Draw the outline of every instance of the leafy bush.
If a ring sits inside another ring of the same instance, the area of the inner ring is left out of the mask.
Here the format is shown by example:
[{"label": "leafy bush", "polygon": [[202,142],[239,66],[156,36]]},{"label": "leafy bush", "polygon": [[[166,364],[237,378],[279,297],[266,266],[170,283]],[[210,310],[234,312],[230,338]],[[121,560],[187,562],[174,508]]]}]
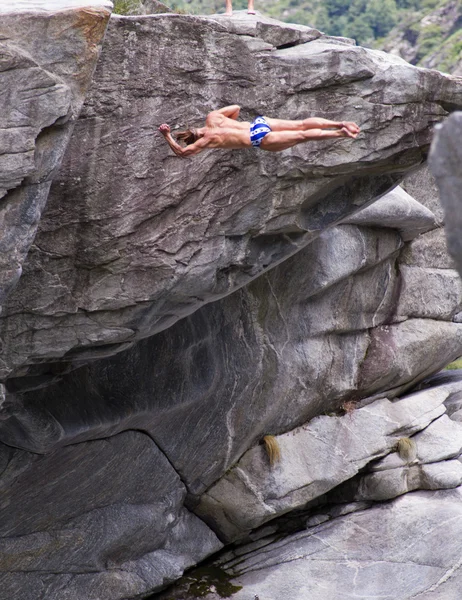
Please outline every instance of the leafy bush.
[{"label": "leafy bush", "polygon": [[437,53],[435,58],[437,62],[436,67],[440,70],[446,72],[451,72],[462,59],[462,30],[458,30],[452,35],[444,41]]},{"label": "leafy bush", "polygon": [[[263,0],[255,0],[256,9],[269,16],[285,21],[298,23],[314,27],[328,34],[355,38],[359,44],[375,47],[398,23],[405,40],[412,45],[418,45],[420,49],[416,62],[436,49],[443,42],[444,36],[439,25],[432,24],[422,29],[421,18],[436,7],[447,5],[450,0]],[[225,0],[172,0],[176,9],[182,9],[194,14],[208,14],[225,11]],[[461,51],[456,39],[452,49],[442,57],[444,64],[454,64],[454,55]],[[136,4],[136,0],[116,0],[116,7],[123,5],[123,10],[116,8],[115,12],[129,15],[130,5]],[[233,10],[247,9],[247,0],[233,0]],[[460,4],[462,0],[456,0]]]},{"label": "leafy bush", "polygon": [[114,0],[114,7],[113,12],[117,14],[124,15],[128,15],[139,14],[140,8],[140,0]]},{"label": "leafy bush", "polygon": [[462,369],[462,357],[460,358],[459,358],[455,361],[449,364],[445,369],[447,370],[451,370]]},{"label": "leafy bush", "polygon": [[417,43],[419,47],[418,57],[417,55],[418,60],[421,60],[421,58],[430,53],[438,47],[442,43],[443,37],[443,33],[440,26],[436,24],[431,24],[424,28],[421,32],[417,40]]}]

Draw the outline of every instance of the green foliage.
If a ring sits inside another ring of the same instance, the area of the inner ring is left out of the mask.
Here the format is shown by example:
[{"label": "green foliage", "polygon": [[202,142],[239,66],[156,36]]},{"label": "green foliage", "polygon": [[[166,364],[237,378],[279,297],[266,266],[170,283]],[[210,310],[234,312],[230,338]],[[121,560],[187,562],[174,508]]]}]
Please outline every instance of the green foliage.
[{"label": "green foliage", "polygon": [[[437,24],[430,24],[422,29],[421,19],[436,7],[445,6],[451,0],[263,0],[255,0],[255,8],[266,15],[288,22],[298,23],[314,27],[328,34],[354,38],[359,44],[375,47],[397,26],[404,32],[404,38],[407,43],[419,46],[419,53],[416,62],[438,49],[444,42],[445,35]],[[173,4],[172,8],[186,11],[193,14],[210,14],[225,11],[225,0],[171,0]],[[440,63],[446,66],[446,70],[457,62],[456,56],[460,55],[460,46],[458,38],[446,49]],[[233,0],[233,10],[242,10],[247,8],[247,0]],[[116,0],[116,5],[135,5],[137,0]],[[120,10],[115,9],[122,14],[130,14]],[[462,0],[456,1],[462,5]]]},{"label": "green foliage", "polygon": [[451,72],[454,68],[462,59],[462,30],[458,30],[443,43],[440,54],[441,57],[438,65],[438,69],[445,72]]},{"label": "green foliage", "polygon": [[394,26],[397,20],[397,6],[395,0],[370,0],[367,4],[366,10],[364,14],[365,21],[368,22],[374,33],[375,38],[381,37],[387,34]]},{"label": "green foliage", "polygon": [[431,24],[421,30],[420,34],[417,40],[419,47],[418,60],[419,60],[436,49],[442,42],[443,38],[443,34],[440,26],[436,24]]},{"label": "green foliage", "polygon": [[396,0],[396,2],[398,9],[405,9],[418,10],[422,4],[421,0]]},{"label": "green foliage", "polygon": [[369,44],[374,40],[374,31],[367,19],[364,15],[362,15],[357,17],[345,27],[345,31],[344,36],[355,39],[358,43],[362,45]]},{"label": "green foliage", "polygon": [[460,358],[459,358],[455,361],[449,364],[446,368],[446,370],[451,370],[462,369],[462,357]]},{"label": "green foliage", "polygon": [[348,13],[350,1],[348,0],[325,0],[324,5],[326,7],[327,11],[331,18],[334,18]]},{"label": "green foliage", "polygon": [[120,15],[128,15],[139,14],[140,10],[140,4],[139,0],[114,0],[114,7],[113,12]]}]

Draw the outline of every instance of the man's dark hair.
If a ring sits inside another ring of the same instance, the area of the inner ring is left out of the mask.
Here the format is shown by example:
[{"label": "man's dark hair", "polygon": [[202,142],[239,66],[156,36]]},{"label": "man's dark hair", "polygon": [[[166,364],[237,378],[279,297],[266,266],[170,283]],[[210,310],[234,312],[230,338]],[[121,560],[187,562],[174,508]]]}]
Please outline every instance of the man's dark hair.
[{"label": "man's dark hair", "polygon": [[179,131],[176,135],[177,140],[185,142],[186,145],[189,145],[195,143],[198,139],[197,131],[194,129],[187,129],[187,130],[180,132]]}]

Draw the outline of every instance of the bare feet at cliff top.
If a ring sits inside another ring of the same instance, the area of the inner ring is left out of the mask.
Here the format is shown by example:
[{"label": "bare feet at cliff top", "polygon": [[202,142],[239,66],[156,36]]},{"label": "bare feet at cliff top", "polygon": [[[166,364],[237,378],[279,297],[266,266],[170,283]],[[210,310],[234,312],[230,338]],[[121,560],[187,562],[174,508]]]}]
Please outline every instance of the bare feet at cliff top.
[{"label": "bare feet at cliff top", "polygon": [[[233,12],[232,7],[232,0],[226,0],[225,16],[232,16]],[[256,12],[254,8],[254,0],[248,0],[248,9],[247,13],[251,15],[255,15],[257,13]]]}]

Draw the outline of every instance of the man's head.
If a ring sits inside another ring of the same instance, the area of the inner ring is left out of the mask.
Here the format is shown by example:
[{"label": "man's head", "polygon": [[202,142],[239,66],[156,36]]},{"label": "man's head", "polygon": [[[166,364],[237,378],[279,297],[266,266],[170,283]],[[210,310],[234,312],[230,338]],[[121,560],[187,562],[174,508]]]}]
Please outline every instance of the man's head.
[{"label": "man's head", "polygon": [[199,138],[199,136],[196,129],[187,129],[187,130],[180,132],[179,131],[176,135],[177,140],[182,141],[187,145],[189,145],[195,143]]}]

